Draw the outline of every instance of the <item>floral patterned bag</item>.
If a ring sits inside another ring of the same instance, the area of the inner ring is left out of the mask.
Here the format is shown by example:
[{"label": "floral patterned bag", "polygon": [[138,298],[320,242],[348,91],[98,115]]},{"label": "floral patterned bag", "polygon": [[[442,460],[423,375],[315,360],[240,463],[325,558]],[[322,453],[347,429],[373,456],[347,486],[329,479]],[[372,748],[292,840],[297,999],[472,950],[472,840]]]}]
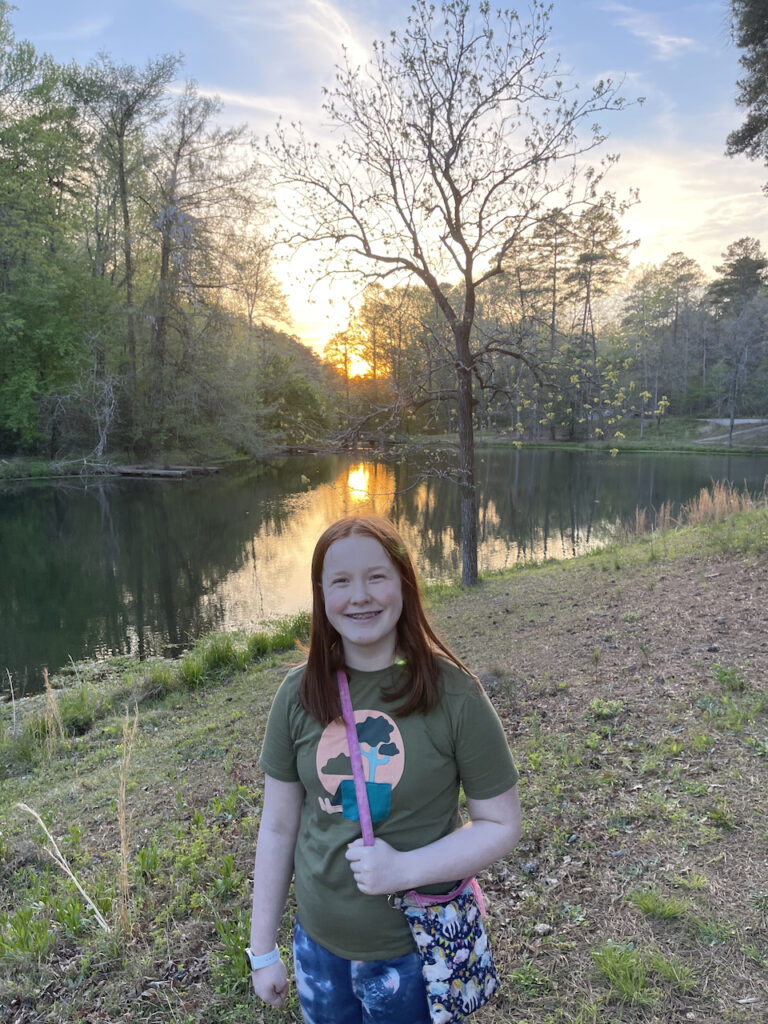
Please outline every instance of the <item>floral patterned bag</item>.
[{"label": "floral patterned bag", "polygon": [[[461,1020],[487,1003],[498,987],[498,978],[482,920],[486,915],[482,893],[476,879],[463,880],[453,891],[443,896],[422,894],[414,890],[388,897],[390,904],[404,912],[419,952],[432,1022],[438,1024]],[[338,681],[347,734],[363,840],[366,845],[372,845],[374,838],[354,718],[346,675],[339,671]]]},{"label": "floral patterned bag", "polygon": [[482,894],[476,879],[467,879],[446,896],[429,896],[412,891],[389,899],[392,905],[403,910],[410,927],[420,955],[432,1021],[437,1024],[461,1020],[487,1003],[498,987],[498,979],[487,936],[482,921],[485,911]]}]

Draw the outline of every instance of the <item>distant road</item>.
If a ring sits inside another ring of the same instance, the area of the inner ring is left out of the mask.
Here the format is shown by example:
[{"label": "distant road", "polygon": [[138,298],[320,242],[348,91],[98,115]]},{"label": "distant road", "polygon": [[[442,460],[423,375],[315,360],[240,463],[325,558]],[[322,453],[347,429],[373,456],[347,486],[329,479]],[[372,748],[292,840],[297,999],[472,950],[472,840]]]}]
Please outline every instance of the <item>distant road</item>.
[{"label": "distant road", "polygon": [[[768,446],[768,421],[757,418],[752,419],[734,419],[733,440],[740,439],[756,435],[764,435],[764,440]],[[727,431],[726,433],[694,440],[694,443],[705,445],[727,440],[729,435]],[[730,418],[711,418],[707,422],[726,427],[730,425]]]}]

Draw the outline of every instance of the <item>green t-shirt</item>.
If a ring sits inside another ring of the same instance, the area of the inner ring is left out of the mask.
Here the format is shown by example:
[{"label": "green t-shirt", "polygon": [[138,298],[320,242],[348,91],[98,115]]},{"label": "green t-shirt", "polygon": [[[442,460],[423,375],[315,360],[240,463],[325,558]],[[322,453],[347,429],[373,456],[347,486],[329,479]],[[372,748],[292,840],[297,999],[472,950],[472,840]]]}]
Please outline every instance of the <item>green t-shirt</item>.
[{"label": "green t-shirt", "polygon": [[[375,833],[398,850],[416,849],[441,838],[459,826],[458,800],[460,784],[469,798],[488,800],[515,786],[518,777],[500,722],[488,698],[474,680],[449,662],[441,662],[442,700],[431,713],[395,718],[396,705],[383,700],[381,695],[405,669],[401,665],[374,672],[351,671],[350,686]],[[280,781],[300,781],[306,790],[295,854],[295,893],[301,925],[313,939],[337,955],[358,960],[392,959],[415,949],[403,912],[389,906],[386,896],[367,896],[358,890],[344,855],[348,844],[361,836],[343,719],[324,727],[304,710],[297,700],[303,666],[291,671],[278,690],[269,717],[260,764],[265,773]],[[449,886],[437,885],[434,892],[449,892]]]}]

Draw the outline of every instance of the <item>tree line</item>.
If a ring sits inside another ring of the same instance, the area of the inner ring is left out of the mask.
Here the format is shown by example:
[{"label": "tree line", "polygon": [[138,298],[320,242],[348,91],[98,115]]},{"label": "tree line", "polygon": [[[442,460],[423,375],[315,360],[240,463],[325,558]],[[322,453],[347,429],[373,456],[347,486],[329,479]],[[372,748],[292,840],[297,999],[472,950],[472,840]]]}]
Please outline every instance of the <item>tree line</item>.
[{"label": "tree line", "polygon": [[[525,84],[532,95],[553,87],[553,70],[536,65],[545,52],[549,13],[534,4],[527,50],[508,37],[502,62],[490,26],[470,39],[467,3],[448,4],[442,11],[455,39],[424,115],[429,129],[418,123],[413,97],[425,83],[424,66],[439,49],[426,4],[402,42],[398,59],[411,77],[411,92],[382,46],[376,50],[379,98],[367,96],[357,72],[347,67],[326,109],[358,139],[343,156],[366,159],[406,181],[420,165],[417,196],[376,188],[375,214],[357,181],[357,210],[342,210],[369,254],[384,265],[345,328],[325,348],[325,364],[275,325],[287,319],[286,300],[276,280],[270,231],[272,183],[248,129],[219,127],[219,101],[201,94],[193,81],[174,90],[181,58],[164,55],[141,68],[115,64],[103,53],[85,67],[60,65],[14,37],[8,4],[0,0],[0,442],[2,451],[156,452],[210,447],[211,441],[252,453],[274,443],[302,443],[345,430],[352,434],[492,428],[521,440],[611,438],[626,414],[657,422],[667,411],[709,416],[764,415],[768,383],[766,340],[768,260],[754,237],[735,240],[709,282],[697,262],[676,251],[658,265],[627,270],[634,245],[620,225],[624,205],[608,192],[598,193],[595,173],[577,193],[574,158],[604,140],[598,127],[585,143],[576,136],[582,119],[624,106],[611,83],[602,83],[584,100],[561,106],[555,125],[526,109],[490,127],[498,104]],[[303,183],[302,204],[318,189],[324,204],[333,175],[297,143],[277,134],[276,155]],[[448,260],[435,259],[427,236],[434,216],[446,229]],[[463,61],[487,61],[486,81],[454,74]],[[338,239],[344,224],[322,223],[311,239]],[[405,284],[385,280],[392,267],[412,272]],[[488,182],[478,181],[478,154],[486,151]],[[463,142],[453,132],[461,110],[468,111]],[[533,125],[529,138],[514,148],[516,130]],[[387,133],[382,117],[411,132]],[[551,167],[565,165],[555,187]],[[378,235],[382,210],[389,235]]]},{"label": "tree line", "polygon": [[99,459],[110,449],[143,455],[171,449],[209,451],[214,440],[232,449],[256,453],[268,443],[303,440],[328,428],[332,408],[320,360],[277,326],[286,319],[286,301],[276,280],[269,233],[270,193],[263,165],[246,128],[221,128],[219,101],[203,95],[193,81],[175,89],[181,59],[170,55],[148,61],[143,68],[116,64],[103,53],[86,66],[60,65],[14,37],[8,4],[0,1],[0,451],[88,453]]},{"label": "tree line", "polygon": [[[606,440],[619,436],[626,417],[637,417],[641,434],[668,414],[723,418],[768,417],[768,260],[757,238],[743,237],[728,246],[713,278],[707,278],[698,262],[676,251],[660,263],[627,269],[631,248],[615,212],[602,208],[577,217],[555,209],[519,249],[504,274],[480,288],[471,342],[475,388],[474,419],[476,427],[504,432],[516,440]],[[345,407],[352,434],[402,429],[448,431],[456,429],[454,356],[445,325],[426,287],[385,287],[371,284],[346,328],[329,341],[324,354],[346,380]],[[363,366],[366,374],[353,376]]]}]

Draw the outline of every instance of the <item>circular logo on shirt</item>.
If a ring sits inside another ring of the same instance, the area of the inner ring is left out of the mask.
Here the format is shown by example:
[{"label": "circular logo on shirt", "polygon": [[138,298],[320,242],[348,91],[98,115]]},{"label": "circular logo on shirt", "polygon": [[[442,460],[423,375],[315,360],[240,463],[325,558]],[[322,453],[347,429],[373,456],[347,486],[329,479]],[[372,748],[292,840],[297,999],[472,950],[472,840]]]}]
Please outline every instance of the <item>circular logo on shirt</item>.
[{"label": "circular logo on shirt", "polygon": [[[375,710],[356,710],[354,713],[363,769],[373,821],[380,820],[389,814],[389,796],[402,777],[405,762],[403,741],[399,728],[390,716]],[[346,806],[350,800],[353,774],[344,722],[334,721],[325,728],[318,744],[316,758],[318,778],[325,789],[331,796],[330,800],[320,802],[329,813],[342,812],[345,817],[356,817],[356,802],[353,809]]]}]

